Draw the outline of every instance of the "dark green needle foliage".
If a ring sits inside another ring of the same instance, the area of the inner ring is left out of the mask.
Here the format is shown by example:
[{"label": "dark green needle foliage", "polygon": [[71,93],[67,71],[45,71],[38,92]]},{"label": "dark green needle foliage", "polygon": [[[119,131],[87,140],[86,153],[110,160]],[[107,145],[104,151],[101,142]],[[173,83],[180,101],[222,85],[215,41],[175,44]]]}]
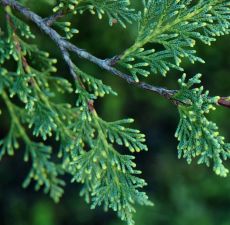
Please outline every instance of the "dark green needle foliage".
[{"label": "dark green needle foliage", "polygon": [[180,91],[176,94],[176,98],[181,101],[188,101],[189,106],[183,106],[183,104],[178,107],[180,115],[180,122],[177,130],[175,135],[179,141],[178,149],[179,153],[179,157],[183,157],[187,159],[188,163],[191,163],[193,157],[198,157],[198,164],[205,164],[208,166],[212,166],[214,171],[218,175],[226,177],[229,171],[223,164],[223,160],[226,160],[230,158],[230,144],[225,142],[224,137],[219,134],[219,130],[216,124],[208,120],[206,116],[210,111],[217,109],[212,105],[218,102],[219,97],[209,97],[209,91],[203,91],[203,86],[196,88],[191,89],[193,85],[201,83],[200,76],[202,75],[198,74],[185,83],[186,75],[184,74],[182,78],[178,81],[181,87]]},{"label": "dark green needle foliage", "polygon": [[[145,135],[132,127],[133,119],[123,119],[108,123],[97,114],[93,102],[107,94],[118,95],[115,91],[101,80],[82,70],[72,62],[65,46],[59,46],[70,69],[70,73],[75,79],[71,82],[64,78],[55,66],[57,60],[51,57],[49,53],[42,50],[41,46],[31,43],[32,38],[36,44],[36,37],[31,31],[30,24],[19,12],[15,13],[14,7],[7,6],[8,0],[0,0],[0,5],[4,10],[5,27],[0,28],[0,95],[5,104],[6,110],[0,111],[8,116],[10,123],[8,134],[0,142],[0,159],[6,155],[13,156],[15,152],[24,149],[24,161],[31,164],[31,169],[23,184],[24,188],[33,183],[36,190],[42,189],[58,202],[64,191],[63,174],[70,174],[73,181],[82,185],[81,194],[93,209],[98,206],[102,206],[106,210],[111,209],[117,213],[119,217],[130,225],[134,225],[133,216],[136,205],[153,205],[143,189],[147,182],[141,178],[141,172],[136,168],[134,152],[147,151],[145,143]],[[118,57],[113,58],[111,63],[107,64],[107,70],[116,74],[111,68],[118,64],[131,74],[129,82],[138,84],[140,77],[149,75],[153,73],[166,75],[169,70],[174,69],[182,71],[181,62],[183,58],[188,58],[193,64],[197,61],[204,63],[203,59],[196,55],[195,45],[197,41],[210,45],[218,36],[228,34],[230,22],[230,1],[222,0],[202,0],[198,1],[184,0],[143,0],[143,10],[139,12],[133,8],[129,0],[60,0],[53,6],[54,16],[46,18],[42,22],[62,35],[62,41],[70,38],[79,31],[71,26],[70,17],[74,18],[87,11],[97,15],[100,20],[105,14],[111,26],[119,23],[125,28],[128,23],[138,23],[137,37],[134,44]],[[216,174],[225,177],[228,173],[228,169],[223,165],[223,161],[230,158],[230,146],[220,134],[216,124],[208,120],[208,113],[218,105],[219,97],[210,97],[208,91],[203,91],[203,87],[193,87],[201,82],[199,74],[187,81],[184,74],[179,81],[179,90],[168,98],[177,105],[180,117],[179,125],[176,132],[176,136],[179,141],[178,149],[180,157],[185,157],[190,164],[193,158],[198,158],[198,163],[211,166]],[[74,105],[59,100],[58,96],[64,96],[68,93],[76,99]],[[46,144],[50,139],[60,146],[54,148]],[[20,2],[26,4],[26,0]],[[32,20],[36,17],[28,17]],[[104,59],[103,63],[109,63]],[[14,66],[9,67],[10,62]],[[124,152],[125,149],[131,153]],[[36,25],[41,26],[41,22]]]},{"label": "dark green needle foliage", "polygon": [[137,13],[134,9],[130,7],[130,1],[128,0],[96,0],[98,1],[92,0],[61,0],[59,4],[52,10],[55,12],[60,11],[64,11],[69,13],[67,14],[75,14],[79,13],[81,14],[88,10],[92,15],[96,14],[100,20],[101,18],[102,20],[103,15],[107,15],[108,19],[109,19],[109,23],[111,26],[116,23],[120,23],[125,29],[126,27],[126,23],[131,23],[139,18],[139,13]]},{"label": "dark green needle foliage", "polygon": [[[197,56],[194,48],[197,41],[201,41],[205,44],[211,45],[212,42],[216,40],[216,37],[229,33],[229,1],[217,0],[203,0],[199,1],[185,0],[143,0],[144,5],[144,9],[140,18],[138,28],[138,34],[135,42],[132,47],[128,49],[122,57],[121,64],[130,70],[135,79],[138,80],[138,75],[147,76],[152,73],[158,73],[165,76],[170,69],[176,69],[183,72],[183,68],[180,66],[183,58],[187,58],[193,63],[197,61],[204,64],[204,60]],[[144,46],[149,43],[153,45],[153,48],[147,49]],[[155,43],[161,46],[160,50],[154,49]]]}]

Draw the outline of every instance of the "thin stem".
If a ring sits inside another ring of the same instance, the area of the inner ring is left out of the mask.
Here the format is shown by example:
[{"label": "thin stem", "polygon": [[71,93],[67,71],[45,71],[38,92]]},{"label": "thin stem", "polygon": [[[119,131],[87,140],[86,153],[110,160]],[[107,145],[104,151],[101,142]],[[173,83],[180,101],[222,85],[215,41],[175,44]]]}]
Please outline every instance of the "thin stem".
[{"label": "thin stem", "polygon": [[45,22],[47,26],[51,26],[59,19],[65,16],[67,14],[62,10],[61,10],[56,13],[46,18],[44,18],[44,24]]},{"label": "thin stem", "polygon": [[[67,15],[74,11],[74,10],[67,8],[66,9],[62,9],[52,15],[48,17],[43,19],[45,23],[49,26],[52,26],[58,19],[62,18]],[[79,0],[75,6],[76,7],[84,0]]]},{"label": "thin stem", "polygon": [[[76,78],[72,70],[73,63],[71,60],[68,52],[72,52],[80,57],[85,59],[97,65],[103,69],[111,73],[116,76],[118,76],[123,79],[130,84],[132,84],[140,88],[156,93],[161,96],[171,101],[175,104],[179,103],[173,98],[174,94],[178,91],[174,90],[170,90],[163,87],[157,87],[144,82],[136,82],[132,76],[128,75],[113,67],[112,62],[111,64],[111,59],[107,59],[103,60],[96,57],[88,52],[84,50],[79,48],[73,44],[66,40],[61,36],[52,28],[47,25],[43,18],[42,18],[19,3],[14,0],[0,0],[0,2],[3,6],[8,5],[12,7],[27,18],[32,21],[45,33],[55,42],[61,51],[62,55],[70,69],[70,72],[76,81]],[[227,103],[223,104],[218,104],[226,107],[230,104],[230,100],[227,100]]]},{"label": "thin stem", "polygon": [[225,107],[230,108],[230,97],[221,97],[218,102],[218,104]]}]

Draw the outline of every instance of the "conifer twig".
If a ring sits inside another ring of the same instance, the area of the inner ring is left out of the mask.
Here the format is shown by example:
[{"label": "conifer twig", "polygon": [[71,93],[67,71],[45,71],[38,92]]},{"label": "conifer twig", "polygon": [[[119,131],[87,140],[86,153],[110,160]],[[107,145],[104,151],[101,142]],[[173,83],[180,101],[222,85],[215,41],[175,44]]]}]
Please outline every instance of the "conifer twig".
[{"label": "conifer twig", "polygon": [[230,108],[230,97],[221,97],[218,102],[218,104],[225,107]]},{"label": "conifer twig", "polygon": [[66,15],[63,10],[61,10],[56,13],[48,17],[43,19],[45,23],[49,26],[52,26],[53,22],[54,23],[59,19]]},{"label": "conifer twig", "polygon": [[[0,3],[5,6],[8,5],[12,7],[27,18],[33,22],[57,44],[66,62],[69,67],[71,74],[74,77],[75,81],[77,77],[73,69],[73,63],[69,56],[69,52],[73,52],[80,57],[85,59],[97,65],[101,68],[125,80],[130,84],[132,84],[140,88],[156,93],[171,101],[175,104],[179,104],[173,97],[177,90],[171,90],[161,87],[154,86],[144,82],[136,82],[132,76],[128,75],[113,67],[116,62],[117,58],[113,64],[114,58],[108,59],[103,60],[96,57],[88,52],[84,50],[79,48],[73,44],[66,40],[61,36],[51,27],[49,25],[59,17],[58,14],[52,16],[48,19],[45,20],[38,15],[14,0],[0,0]],[[226,98],[221,97],[218,103],[220,105],[229,108],[230,104],[230,100]]]}]

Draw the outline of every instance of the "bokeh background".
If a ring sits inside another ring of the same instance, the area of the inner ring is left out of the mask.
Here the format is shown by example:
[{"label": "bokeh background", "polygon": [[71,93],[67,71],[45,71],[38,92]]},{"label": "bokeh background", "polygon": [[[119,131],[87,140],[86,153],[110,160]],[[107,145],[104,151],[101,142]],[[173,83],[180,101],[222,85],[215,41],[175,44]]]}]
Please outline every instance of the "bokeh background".
[{"label": "bokeh background", "polygon": [[[230,225],[230,178],[220,178],[213,174],[211,169],[196,165],[195,160],[190,166],[183,160],[177,159],[177,142],[173,136],[179,119],[176,107],[164,99],[153,94],[130,85],[106,72],[101,70],[96,66],[73,56],[74,60],[79,67],[100,78],[106,83],[112,86],[114,90],[118,92],[118,97],[107,96],[96,103],[96,109],[103,118],[110,121],[132,116],[135,120],[135,127],[139,129],[146,134],[149,151],[137,154],[137,165],[143,172],[143,176],[148,183],[146,190],[155,205],[154,207],[138,207],[135,219],[137,225]],[[119,225],[123,224],[113,212],[104,213],[102,209],[90,210],[89,206],[79,197],[80,185],[69,183],[70,177],[65,178],[68,183],[66,187],[64,196],[59,204],[55,204],[49,197],[40,192],[35,192],[32,185],[26,189],[22,188],[21,184],[29,169],[30,165],[23,162],[23,149],[19,149],[14,157],[4,157],[0,163],[0,225],[7,225]],[[72,41],[81,47],[101,58],[111,57],[122,52],[133,43],[137,29],[135,25],[129,26],[125,31],[118,24],[109,28],[107,18],[100,20],[87,13],[83,15],[74,17],[71,21],[80,30],[80,34],[74,37]],[[230,36],[220,37],[210,48],[198,43],[197,48],[198,54],[205,59],[206,64],[198,64],[192,65],[188,62],[184,62],[185,71],[190,75],[202,72],[205,88],[209,89],[212,95],[219,95],[226,96],[230,95]],[[31,24],[36,36],[36,43],[43,49],[49,51],[51,55],[59,59],[58,65],[60,76],[68,76],[68,69],[64,63],[56,46],[35,27]],[[220,126],[221,131],[230,142],[230,110],[219,107],[210,117]],[[177,88],[177,79],[181,76],[181,72],[171,71],[166,79],[157,74],[148,79],[149,83],[173,88]],[[49,0],[25,1],[27,6],[42,16],[47,16],[51,12],[53,1]],[[2,137],[6,134],[7,126],[0,119],[0,136]],[[5,17],[0,6],[0,26],[4,30]],[[138,5],[139,1],[132,1]],[[63,101],[67,100],[64,95]]]}]

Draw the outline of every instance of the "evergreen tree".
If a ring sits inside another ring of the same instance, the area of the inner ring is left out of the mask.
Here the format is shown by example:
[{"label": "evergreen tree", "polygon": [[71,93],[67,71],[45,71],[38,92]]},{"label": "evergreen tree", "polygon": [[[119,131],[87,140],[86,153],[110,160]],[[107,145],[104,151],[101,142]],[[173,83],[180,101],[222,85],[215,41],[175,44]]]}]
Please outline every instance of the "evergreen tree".
[{"label": "evergreen tree", "polygon": [[[179,157],[185,157],[190,164],[193,158],[198,158],[198,164],[205,164],[212,167],[214,172],[219,176],[226,177],[229,171],[224,165],[224,161],[230,158],[230,146],[220,134],[217,125],[208,119],[208,113],[219,106],[230,107],[230,97],[212,97],[201,85],[201,74],[196,75],[187,80],[184,73],[179,81],[178,90],[171,90],[140,81],[141,78],[160,74],[164,76],[171,70],[184,71],[181,63],[185,57],[192,63],[198,62],[204,63],[203,59],[196,55],[195,45],[197,41],[210,45],[218,36],[230,34],[230,0],[143,0],[140,12],[133,7],[129,0],[59,0],[53,7],[53,14],[45,19],[39,16],[26,7],[27,0],[0,0],[0,5],[4,11],[4,20],[6,26],[1,29],[0,38],[0,95],[4,102],[11,120],[8,133],[4,139],[0,140],[0,158],[7,154],[12,156],[21,144],[25,150],[24,157],[25,162],[31,161],[31,169],[23,184],[25,188],[34,180],[36,190],[43,188],[57,203],[63,194],[65,183],[62,175],[66,173],[71,174],[72,181],[82,184],[81,196],[94,208],[102,205],[106,210],[110,208],[117,213],[119,217],[130,225],[134,224],[133,217],[136,204],[145,205],[153,205],[147,195],[142,189],[146,184],[146,180],[142,179],[134,161],[135,157],[130,154],[135,152],[146,151],[145,136],[140,131],[129,127],[135,121],[129,118],[111,122],[105,121],[98,115],[94,106],[94,101],[106,94],[117,95],[114,90],[92,75],[82,70],[71,60],[70,52],[99,66],[108,72],[125,80],[129,83],[158,94],[167,99],[177,106],[179,113],[179,124],[175,135],[179,142],[178,147]],[[112,58],[100,59],[71,43],[71,38],[80,31],[73,27],[69,21],[87,11],[101,19],[105,16],[111,26],[118,23],[124,28],[131,23],[138,24],[137,36],[132,46],[127,49],[121,54]],[[30,27],[32,22],[58,46],[73,78],[71,82],[57,75],[56,60],[38,46],[31,43],[30,39],[36,39]],[[72,105],[66,102],[58,102],[55,95],[69,93],[75,96],[76,104]],[[46,140],[54,137],[59,146],[58,150],[54,149],[46,144]],[[126,147],[131,153],[127,154],[122,154],[116,149],[118,145]],[[14,62],[15,70],[9,69],[9,62]],[[155,49],[156,44],[161,47]],[[39,142],[39,137],[44,142]]]}]

